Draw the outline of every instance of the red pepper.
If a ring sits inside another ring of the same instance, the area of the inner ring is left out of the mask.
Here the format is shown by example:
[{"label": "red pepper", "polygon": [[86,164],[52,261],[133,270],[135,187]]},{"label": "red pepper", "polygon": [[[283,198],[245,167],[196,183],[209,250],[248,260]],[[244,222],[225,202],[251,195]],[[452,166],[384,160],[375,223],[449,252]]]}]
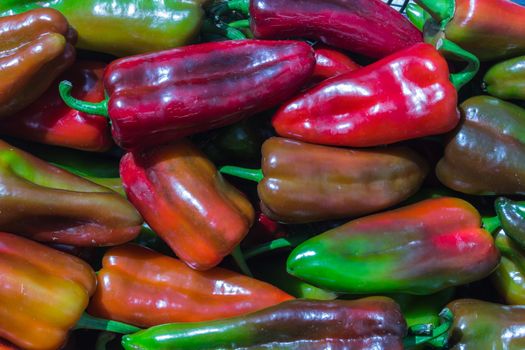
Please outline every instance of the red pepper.
[{"label": "red pepper", "polygon": [[279,135],[313,143],[342,146],[363,147],[382,145],[425,136],[444,133],[454,128],[460,119],[457,107],[457,92],[450,81],[447,63],[436,49],[430,45],[421,43],[392,55],[366,67],[332,78],[283,105],[273,118],[273,125]]},{"label": "red pepper", "polygon": [[154,231],[170,246],[180,259],[193,268],[201,270],[209,269],[220,263],[224,256],[229,255],[245,236],[253,222],[254,212],[250,202],[237,190],[223,179],[214,166],[196,147],[183,139],[175,143],[151,148],[145,151],[136,151],[128,153],[121,160],[120,172],[123,184],[128,197]]},{"label": "red pepper", "polygon": [[89,151],[107,151],[113,143],[111,137],[109,127],[106,119],[100,116],[91,115],[69,108],[61,99],[58,90],[59,81],[66,79],[72,81],[75,85],[73,92],[74,96],[90,102],[98,102],[104,100],[104,91],[102,81],[102,75],[106,64],[101,62],[79,61],[56,81],[40,98],[28,107],[17,113],[16,118],[8,118],[2,122],[2,134],[8,135],[31,141]]},{"label": "red pepper", "polygon": [[359,69],[361,66],[341,52],[323,45],[317,45],[314,47],[315,51],[315,57],[316,63],[312,79],[316,81],[320,81],[326,79]]},{"label": "red pepper", "polygon": [[74,108],[95,114],[108,115],[112,122],[113,138],[119,146],[128,149],[164,143],[189,135],[237,122],[242,118],[280,103],[294,94],[311,76],[315,63],[313,51],[305,42],[243,40],[200,44],[156,53],[134,56],[115,61],[105,70],[104,83],[109,99],[98,104],[84,103],[68,96],[72,84],[61,83],[61,93],[67,104]]}]

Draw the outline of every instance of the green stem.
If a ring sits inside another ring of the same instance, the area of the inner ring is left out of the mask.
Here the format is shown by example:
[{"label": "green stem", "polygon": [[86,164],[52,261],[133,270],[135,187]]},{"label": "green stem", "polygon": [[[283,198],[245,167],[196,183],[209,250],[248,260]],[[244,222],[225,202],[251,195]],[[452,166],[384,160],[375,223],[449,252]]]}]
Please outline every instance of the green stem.
[{"label": "green stem", "polygon": [[448,341],[448,334],[453,322],[453,314],[447,307],[440,313],[441,323],[438,327],[432,328],[431,333],[429,327],[424,325],[421,327],[415,326],[411,327],[412,334],[411,334],[403,339],[404,348],[409,348],[428,343],[437,348],[445,348]]},{"label": "green stem", "polygon": [[242,29],[251,27],[250,26],[250,20],[246,19],[242,19],[244,20],[240,20],[228,23],[229,26],[235,28]]},{"label": "green stem", "polygon": [[141,330],[140,328],[130,325],[116,321],[102,319],[91,316],[86,313],[84,313],[78,322],[74,329],[84,329],[99,330],[122,334],[128,334],[137,332]]},{"label": "green stem", "polygon": [[100,102],[96,103],[84,101],[79,100],[71,96],[71,91],[73,87],[72,83],[68,81],[62,81],[59,86],[59,92],[65,104],[74,109],[85,113],[103,116],[107,118],[109,117],[108,112],[108,98]]},{"label": "green stem", "polygon": [[444,38],[439,38],[436,44],[436,49],[443,53],[452,55],[465,61],[467,65],[464,70],[458,73],[454,73],[450,74],[450,79],[452,83],[456,88],[458,90],[471,80],[472,80],[477,73],[480,67],[480,62],[478,58],[474,55],[458,46],[458,45],[449,40]]},{"label": "green stem", "polygon": [[249,259],[268,252],[283,248],[292,248],[297,246],[311,237],[311,235],[295,235],[295,236],[284,238],[280,238],[257,246],[252,248],[245,251],[244,256],[245,259]]},{"label": "green stem", "polygon": [[418,5],[414,3],[409,3],[406,9],[407,16],[413,25],[421,31],[423,31],[423,28],[425,23],[430,17],[430,16],[423,8]]},{"label": "green stem", "polygon": [[483,227],[492,234],[501,227],[501,223],[497,215],[494,217],[483,217],[482,220]]},{"label": "green stem", "polygon": [[238,177],[244,179],[253,181],[258,182],[262,181],[264,177],[262,169],[250,169],[233,166],[223,166],[220,170],[221,173],[230,175]]},{"label": "green stem", "polygon": [[247,16],[249,16],[249,7],[250,3],[248,2],[251,0],[228,0],[227,3],[229,9],[232,10],[238,11]]},{"label": "green stem", "polygon": [[231,254],[235,261],[238,266],[244,274],[248,276],[253,277],[253,275],[246,262],[245,258],[239,245],[233,250]]},{"label": "green stem", "polygon": [[98,337],[95,346],[95,350],[106,350],[109,343],[116,338],[115,334],[108,332],[102,332]]},{"label": "green stem", "polygon": [[233,27],[227,26],[225,28],[224,26],[225,35],[228,39],[233,40],[243,40],[248,38],[239,30]]},{"label": "green stem", "polygon": [[419,5],[427,12],[437,21],[445,25],[453,18],[455,10],[455,0],[415,0],[418,5]]}]

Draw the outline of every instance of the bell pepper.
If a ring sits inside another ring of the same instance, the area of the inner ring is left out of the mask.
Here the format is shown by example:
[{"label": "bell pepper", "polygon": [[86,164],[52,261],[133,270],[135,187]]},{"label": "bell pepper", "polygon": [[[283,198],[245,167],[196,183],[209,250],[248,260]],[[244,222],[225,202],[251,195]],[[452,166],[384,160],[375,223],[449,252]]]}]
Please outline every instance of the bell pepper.
[{"label": "bell pepper", "polygon": [[258,310],[292,299],[290,295],[268,284],[240,274],[218,267],[204,272],[196,271],[190,268],[178,259],[162,255],[149,249],[136,245],[129,244],[112,248],[104,255],[102,268],[98,273],[98,287],[90,302],[88,310],[92,315],[146,327],[173,322],[196,322],[213,320],[241,315]]},{"label": "bell pepper", "polygon": [[138,350],[155,349],[159,350],[178,349],[271,349],[319,349],[390,350],[403,349],[403,339],[408,329],[398,306],[391,298],[375,297],[351,301],[346,300],[324,301],[293,300],[244,316],[210,322],[166,324],[123,337],[122,344],[126,350]]},{"label": "bell pepper", "polygon": [[501,226],[507,235],[517,243],[521,247],[525,250],[525,202],[520,202],[514,201],[501,197],[496,200],[495,206]]},{"label": "bell pepper", "polygon": [[124,188],[129,199],[142,215],[150,227],[170,246],[180,259],[193,268],[200,270],[205,270],[213,267],[220,263],[224,256],[230,254],[246,235],[254,220],[254,211],[249,201],[237,190],[224,180],[213,164],[197,148],[187,141],[179,140],[177,142],[140,151],[129,152],[121,160],[120,172]]},{"label": "bell pepper", "polygon": [[273,106],[287,99],[305,83],[312,73],[315,63],[313,51],[307,43],[288,41],[273,41],[242,40],[207,43],[145,55],[137,55],[112,62],[105,71],[104,83],[109,99],[99,103],[90,103],[70,97],[71,84],[65,81],[60,85],[62,98],[70,107],[89,113],[109,116],[111,120],[113,137],[118,145],[126,149],[150,146],[168,142],[175,139],[234,123],[249,115]]},{"label": "bell pepper", "polygon": [[228,9],[237,11],[250,16],[249,26],[256,38],[265,39],[305,38],[320,41],[328,45],[378,59],[411,46],[422,41],[422,35],[408,20],[395,10],[379,0],[311,0],[299,1],[277,0],[229,0],[219,5],[216,9],[211,11],[219,16]]},{"label": "bell pepper", "polygon": [[95,274],[88,264],[79,259],[18,236],[6,233],[0,233],[0,337],[5,339],[26,350],[56,350],[65,342],[68,331],[76,325],[88,303],[90,297],[94,292],[96,284]]},{"label": "bell pepper", "polygon": [[474,299],[460,299],[454,301],[447,305],[447,308],[451,310],[454,316],[453,326],[449,335],[449,350],[473,350],[490,349],[519,350],[525,348],[525,306],[507,306]]},{"label": "bell pepper", "polygon": [[253,170],[227,166],[221,168],[221,172],[259,181],[258,192],[263,213],[272,219],[289,223],[303,223],[362,215],[380,210],[404,201],[418,190],[428,171],[425,161],[416,153],[405,147],[394,147],[387,149],[353,150],[310,144],[283,138],[273,137],[264,142],[262,149],[262,170]]},{"label": "bell pepper", "polygon": [[[438,51],[428,44],[419,44],[394,54],[363,68],[337,76],[322,83],[282,105],[273,118],[272,123],[278,135],[318,144],[357,147],[367,147],[388,144],[410,139],[439,134],[452,130],[459,121],[459,113],[457,109],[457,92],[450,81],[447,64]],[[463,79],[452,78],[457,82]]]},{"label": "bell pepper", "polygon": [[355,294],[372,293],[404,293],[420,295],[432,294],[449,287],[465,284],[486,277],[497,267],[500,257],[490,233],[481,228],[481,219],[477,210],[468,203],[460,199],[446,197],[427,200],[397,209],[361,218],[312,238],[295,248],[290,255],[287,262],[287,269],[289,273],[316,286],[335,291]]},{"label": "bell pepper", "polygon": [[68,244],[78,246],[103,246],[120,244],[131,240],[139,234],[142,219],[133,206],[120,195],[104,187],[95,184],[45,162],[0,140],[0,212],[0,230],[27,236],[38,241]]},{"label": "bell pepper", "polygon": [[315,51],[315,58],[316,62],[314,71],[311,80],[317,82],[361,68],[361,66],[341,52],[323,45],[317,45],[314,47]]},{"label": "bell pepper", "polygon": [[504,299],[506,303],[511,304],[521,305],[525,304],[525,250],[521,247],[508,236],[504,230],[497,232],[495,242],[502,255],[501,262],[496,271],[491,276],[491,281],[499,293]]},{"label": "bell pepper", "polygon": [[517,106],[490,96],[475,96],[462,103],[460,107],[463,116],[462,122],[446,145],[445,154],[436,167],[436,175],[443,184],[453,190],[469,194],[483,195],[496,194],[525,194],[525,110]]},{"label": "bell pepper", "polygon": [[76,34],[62,14],[52,9],[43,9],[26,12],[22,14],[0,18],[0,120],[13,115],[33,102],[48,89],[54,80],[72,64],[75,58],[75,50],[73,46],[76,38]]},{"label": "bell pepper", "polygon": [[446,39],[477,56],[482,61],[487,61],[517,56],[525,53],[525,23],[523,19],[525,15],[525,7],[507,0],[414,0],[432,16],[424,25],[425,41],[438,42]]},{"label": "bell pepper", "polygon": [[33,103],[23,110],[17,113],[15,118],[8,118],[2,122],[1,134],[7,135],[31,141],[89,151],[100,152],[107,151],[113,144],[108,123],[104,117],[86,114],[70,108],[63,103],[58,91],[59,81],[66,79],[73,81],[75,85],[73,96],[92,102],[98,102],[104,99],[104,90],[102,84],[102,73],[106,64],[101,62],[78,61],[56,81],[52,84],[48,90]]},{"label": "bell pepper", "polygon": [[183,0],[161,1],[154,0],[142,1],[126,0],[122,1],[104,0],[3,0],[0,6],[0,16],[18,13],[31,9],[43,7],[49,7],[61,11],[79,34],[77,48],[106,53],[118,56],[125,56],[168,49],[189,44],[195,39],[200,29],[204,12],[201,6],[206,0]]},{"label": "bell pepper", "polygon": [[525,56],[518,57],[501,62],[493,66],[488,70],[483,79],[483,88],[490,94],[502,99],[514,99],[525,100]]}]

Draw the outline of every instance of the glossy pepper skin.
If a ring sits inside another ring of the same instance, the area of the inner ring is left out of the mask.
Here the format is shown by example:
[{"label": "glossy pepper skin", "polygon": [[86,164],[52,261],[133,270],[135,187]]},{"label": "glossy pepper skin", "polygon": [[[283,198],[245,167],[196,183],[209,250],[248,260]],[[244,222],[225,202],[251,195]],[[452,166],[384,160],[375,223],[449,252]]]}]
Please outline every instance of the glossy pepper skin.
[{"label": "glossy pepper skin", "polygon": [[517,244],[523,248],[525,248],[525,202],[514,201],[500,196],[495,202],[495,206],[501,226],[509,237],[511,237]]},{"label": "glossy pepper skin", "polygon": [[448,287],[464,284],[481,279],[490,274],[498,265],[500,257],[490,233],[481,228],[480,214],[468,203],[460,199],[444,197],[424,201],[394,210],[372,215],[355,220],[306,241],[293,250],[287,261],[287,268],[289,273],[319,287],[335,291],[355,294],[372,293],[389,293],[398,292],[423,295],[435,293]]},{"label": "glossy pepper skin", "polygon": [[406,18],[380,0],[301,0],[297,1],[281,0],[250,0],[249,12],[251,16],[250,26],[255,37],[263,39],[282,39],[294,37],[307,38],[320,41],[328,45],[375,58],[381,58],[411,46],[422,41],[422,35]]},{"label": "glossy pepper skin", "polygon": [[427,44],[418,44],[355,71],[343,74],[322,83],[289,101],[280,108],[273,118],[272,123],[277,133],[281,136],[319,144],[355,147],[367,147],[388,144],[410,139],[447,132],[454,128],[459,120],[459,113],[457,109],[457,92],[450,81],[447,64],[436,49]]},{"label": "glossy pepper skin", "polygon": [[395,147],[388,149],[353,150],[309,144],[284,138],[273,137],[267,140],[262,146],[262,171],[265,178],[257,185],[262,211],[272,219],[289,223],[302,223],[363,215],[383,209],[401,202],[409,197],[419,189],[428,170],[427,165],[421,157],[407,147]]},{"label": "glossy pepper skin", "polygon": [[316,62],[314,71],[311,79],[315,81],[320,81],[358,69],[362,67],[350,58],[341,52],[324,45],[317,45],[314,47],[315,51],[315,58]]},{"label": "glossy pepper skin", "polygon": [[104,100],[104,90],[102,82],[102,76],[106,63],[91,61],[77,61],[73,66],[56,80],[45,93],[29,106],[12,117],[5,119],[2,123],[1,133],[30,141],[94,152],[100,152],[107,151],[113,144],[108,123],[106,118],[77,111],[65,105],[59,94],[58,88],[59,82],[65,79],[73,82],[75,87],[73,91],[73,96],[91,102],[98,102]]},{"label": "glossy pepper skin", "polygon": [[131,240],[138,235],[143,220],[133,206],[117,193],[58,168],[0,141],[0,207],[0,230],[27,236],[37,241],[67,244],[77,246],[103,246],[121,244]]},{"label": "glossy pepper skin", "polygon": [[128,244],[110,249],[104,256],[103,267],[98,274],[99,285],[90,303],[88,311],[93,315],[145,327],[174,322],[196,322],[213,320],[241,315],[258,310],[292,299],[291,296],[271,285],[225,269],[217,268],[203,272],[193,270],[177,259],[163,255],[141,246]]},{"label": "glossy pepper skin", "polygon": [[417,0],[416,2],[431,13],[433,17],[425,23],[424,30],[426,37],[444,37],[475,55],[482,61],[487,61],[517,56],[525,53],[525,24],[523,20],[525,16],[525,7],[508,0]]},{"label": "glossy pepper skin", "polygon": [[132,149],[166,143],[175,139],[234,123],[251,114],[271,107],[284,101],[292,95],[305,83],[312,73],[315,63],[313,51],[305,42],[278,41],[240,40],[206,43],[145,55],[132,56],[115,61],[109,65],[105,72],[104,84],[108,95],[107,108],[104,104],[100,107],[108,114],[112,122],[112,134],[116,143],[126,149]]},{"label": "glossy pepper skin", "polygon": [[340,350],[344,349],[361,350],[369,349],[392,350],[403,349],[402,341],[407,329],[398,305],[391,299],[383,297],[374,297],[351,301],[346,300],[324,301],[293,300],[244,316],[211,322],[166,324],[123,337],[122,344],[126,350],[156,349],[160,350],[177,349],[259,349],[302,349],[306,350],[325,349]]},{"label": "glossy pepper skin", "polygon": [[519,350],[525,348],[525,306],[508,306],[472,299],[460,299],[452,302],[447,305],[454,315],[454,322],[449,337],[449,349],[454,350],[475,350],[486,349]]},{"label": "glossy pepper skin", "polygon": [[89,298],[94,292],[96,284],[95,273],[88,264],[77,258],[21,237],[6,233],[0,233],[0,337],[8,340],[21,348],[29,350],[56,350],[65,342],[68,331],[74,327],[88,304]]},{"label": "glossy pepper skin", "polygon": [[501,62],[495,65],[488,70],[483,79],[483,87],[488,93],[502,99],[516,99],[525,100],[525,56],[518,57]]},{"label": "glossy pepper skin", "polygon": [[521,305],[525,304],[525,250],[509,237],[503,229],[496,236],[496,245],[502,255],[501,262],[496,271],[491,276],[491,281],[499,293],[504,299],[507,304]]},{"label": "glossy pepper skin", "polygon": [[189,44],[198,34],[204,13],[202,6],[205,0],[174,0],[170,1],[154,0],[126,0],[122,1],[102,0],[47,0],[43,1],[33,0],[7,0],[0,3],[0,15],[19,13],[30,9],[42,7],[51,7],[61,12],[79,33],[77,47],[97,52],[102,52],[118,56],[125,56],[168,49]]},{"label": "glossy pepper skin", "polygon": [[41,9],[27,12],[22,14],[0,18],[0,119],[4,119],[23,109],[37,99],[40,95],[46,91],[54,80],[72,64],[75,58],[75,51],[73,45],[75,41],[76,34],[62,14],[52,9]]},{"label": "glossy pepper skin", "polygon": [[155,232],[170,246],[180,259],[193,268],[204,271],[215,266],[238,245],[246,235],[254,220],[254,210],[247,198],[223,179],[211,161],[193,145],[184,139],[173,143],[144,150],[127,153],[121,160],[120,173],[127,196]]},{"label": "glossy pepper skin", "polygon": [[462,121],[446,145],[444,157],[438,162],[436,169],[436,175],[443,184],[453,190],[469,194],[483,195],[496,194],[525,194],[525,110],[517,106],[490,96],[477,96],[469,99],[461,104]]}]

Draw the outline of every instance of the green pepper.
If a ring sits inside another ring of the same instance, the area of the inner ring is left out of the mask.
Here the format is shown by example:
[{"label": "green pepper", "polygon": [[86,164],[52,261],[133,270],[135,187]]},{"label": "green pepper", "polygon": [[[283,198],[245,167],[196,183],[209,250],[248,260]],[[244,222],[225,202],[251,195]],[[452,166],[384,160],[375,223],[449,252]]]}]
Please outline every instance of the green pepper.
[{"label": "green pepper", "polygon": [[496,271],[491,275],[491,281],[499,293],[508,304],[525,304],[525,251],[521,248],[502,230],[496,235],[496,244],[502,255],[501,263]]},{"label": "green pepper", "polygon": [[495,65],[488,70],[483,79],[483,88],[491,95],[504,99],[516,99],[525,100],[525,56],[522,56],[501,62]]},{"label": "green pepper", "polygon": [[525,248],[525,202],[514,201],[501,197],[496,200],[495,205],[500,223],[500,225],[508,236],[514,240],[517,244],[523,248]]},{"label": "green pepper", "polygon": [[39,1],[35,0],[3,0],[0,6],[0,16],[10,15],[41,7],[49,7],[59,10],[78,32],[77,48],[112,54],[118,56],[125,56],[168,49],[185,45],[193,41],[200,29],[204,12],[201,6],[206,1],[202,0],[173,0],[169,1],[159,0],[52,0]]}]

